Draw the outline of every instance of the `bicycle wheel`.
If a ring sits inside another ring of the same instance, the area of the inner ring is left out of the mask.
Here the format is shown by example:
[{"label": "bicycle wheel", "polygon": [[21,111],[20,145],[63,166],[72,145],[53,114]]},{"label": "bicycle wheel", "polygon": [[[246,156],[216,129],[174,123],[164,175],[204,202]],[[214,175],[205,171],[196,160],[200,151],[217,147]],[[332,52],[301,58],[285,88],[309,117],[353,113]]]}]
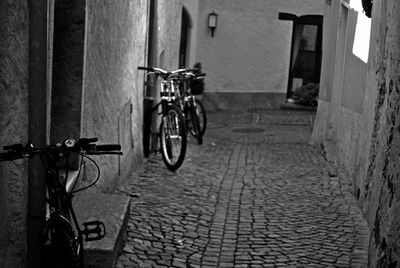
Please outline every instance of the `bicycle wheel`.
[{"label": "bicycle wheel", "polygon": [[76,236],[73,228],[67,220],[61,216],[52,217],[48,222],[44,232],[44,268],[83,268],[83,253],[77,236]]},{"label": "bicycle wheel", "polygon": [[160,142],[162,157],[165,164],[169,170],[174,171],[178,169],[183,163],[186,151],[187,140],[185,124],[185,120],[183,116],[182,111],[175,105],[167,105],[167,114],[163,116],[162,121],[160,125]]},{"label": "bicycle wheel", "polygon": [[207,126],[207,119],[206,112],[202,103],[197,99],[196,100],[196,107],[198,115],[200,128],[201,130],[201,135],[204,136]]},{"label": "bicycle wheel", "polygon": [[195,137],[198,143],[198,144],[202,144],[203,141],[202,136],[202,131],[200,125],[200,118],[199,111],[196,106],[192,105],[194,104],[192,102],[189,106],[188,111],[189,123],[188,121],[189,132],[193,135],[191,136]]}]

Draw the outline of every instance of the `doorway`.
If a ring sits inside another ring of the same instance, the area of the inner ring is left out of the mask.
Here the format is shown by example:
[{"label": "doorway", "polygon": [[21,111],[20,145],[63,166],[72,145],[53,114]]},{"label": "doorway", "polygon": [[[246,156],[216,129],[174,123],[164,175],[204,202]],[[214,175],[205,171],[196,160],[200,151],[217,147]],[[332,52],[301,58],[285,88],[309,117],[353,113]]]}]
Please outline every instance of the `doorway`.
[{"label": "doorway", "polygon": [[280,13],[279,18],[283,20],[293,20],[293,27],[291,49],[291,54],[289,68],[287,95],[287,100],[293,98],[294,92],[299,87],[313,83],[314,84],[318,84],[320,80],[322,53],[322,41],[323,17],[319,15],[309,15],[298,17],[292,14]]},{"label": "doorway", "polygon": [[179,68],[183,68],[187,67],[188,63],[188,51],[190,36],[190,30],[192,26],[190,16],[188,12],[184,6],[182,9],[181,35],[179,53]]}]

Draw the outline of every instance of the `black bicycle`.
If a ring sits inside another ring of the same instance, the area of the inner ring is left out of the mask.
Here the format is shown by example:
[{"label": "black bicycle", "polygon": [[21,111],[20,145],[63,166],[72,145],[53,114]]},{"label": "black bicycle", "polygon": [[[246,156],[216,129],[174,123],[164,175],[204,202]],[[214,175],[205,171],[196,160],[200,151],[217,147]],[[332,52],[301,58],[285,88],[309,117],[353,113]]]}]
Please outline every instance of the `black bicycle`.
[{"label": "black bicycle", "polygon": [[[50,268],[84,268],[84,259],[83,240],[88,241],[99,240],[105,236],[105,227],[103,222],[99,221],[92,221],[83,223],[83,228],[80,227],[72,205],[73,194],[82,191],[96,184],[100,177],[100,169],[96,162],[87,155],[101,155],[105,154],[122,155],[120,144],[114,144],[96,145],[98,138],[83,138],[78,140],[71,139],[67,139],[60,143],[42,148],[37,148],[30,144],[23,145],[19,144],[4,146],[6,152],[0,153],[0,161],[10,161],[38,155],[41,159],[46,171],[45,184],[46,182],[47,196],[46,201],[47,205],[46,212],[47,210],[46,223],[43,231],[44,257],[44,262],[43,267]],[[79,189],[75,189],[83,164],[85,158],[94,164],[98,172],[97,178],[91,183]],[[70,157],[76,155],[80,157],[79,173],[76,180],[72,181],[68,179],[69,168],[68,168]],[[61,176],[61,171],[65,171],[65,176]],[[59,167],[65,164],[65,169]]]},{"label": "black bicycle", "polygon": [[161,111],[160,113],[162,117],[159,129],[160,139],[160,147],[163,161],[169,170],[174,171],[178,169],[182,164],[185,158],[187,143],[187,138],[185,121],[184,116],[180,108],[175,104],[175,93],[178,89],[177,81],[173,77],[182,70],[172,71],[167,71],[159,68],[147,67],[138,67],[139,70],[146,70],[148,74],[152,73],[161,78],[160,81],[160,102],[155,105],[151,110],[153,112],[157,110],[161,105]]},{"label": "black bicycle", "polygon": [[205,131],[206,131],[207,119],[204,107],[200,101],[192,93],[192,84],[197,80],[204,79],[205,73],[197,74],[198,69],[186,69],[186,70],[178,72],[176,76],[179,82],[179,90],[176,95],[176,101],[183,112],[187,123],[187,129],[191,134],[197,140],[198,144],[202,144]]}]

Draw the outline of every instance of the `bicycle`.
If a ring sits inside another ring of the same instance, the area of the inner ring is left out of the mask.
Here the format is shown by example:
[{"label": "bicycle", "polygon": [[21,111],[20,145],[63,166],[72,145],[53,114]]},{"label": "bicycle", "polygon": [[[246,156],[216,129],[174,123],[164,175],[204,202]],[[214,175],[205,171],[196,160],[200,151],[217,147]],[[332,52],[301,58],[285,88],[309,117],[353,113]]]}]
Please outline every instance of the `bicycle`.
[{"label": "bicycle", "polygon": [[[46,201],[47,205],[46,210],[46,220],[44,229],[42,233],[44,267],[49,268],[84,268],[84,261],[83,238],[86,241],[92,241],[102,239],[105,235],[106,230],[103,222],[99,221],[91,221],[83,223],[83,229],[79,224],[72,205],[73,194],[82,191],[96,184],[100,177],[100,169],[96,162],[87,155],[98,155],[107,154],[122,155],[120,144],[114,144],[96,145],[98,138],[82,138],[77,141],[73,139],[67,139],[62,142],[42,148],[36,148],[30,143],[25,145],[19,144],[4,146],[5,152],[0,153],[0,161],[11,161],[39,155],[46,170],[46,175],[45,180],[47,192]],[[98,173],[97,178],[91,183],[79,189],[75,189],[83,164],[84,157],[95,164]],[[68,180],[68,164],[69,160],[72,155],[82,156],[77,177],[75,181]],[[60,174],[60,169],[61,159],[65,159],[65,179]]]},{"label": "bicycle", "polygon": [[159,68],[149,67],[138,67],[139,70],[145,70],[150,74],[152,73],[161,78],[160,87],[160,102],[150,109],[152,113],[160,107],[161,107],[161,122],[159,127],[160,147],[163,161],[167,168],[172,171],[176,171],[183,163],[185,157],[187,144],[187,136],[184,116],[182,112],[175,102],[175,93],[177,89],[177,85],[176,80],[172,78],[182,70],[172,71],[167,71]]},{"label": "bicycle", "polygon": [[178,73],[179,89],[176,94],[176,100],[181,109],[184,113],[187,124],[187,129],[197,140],[198,144],[202,144],[203,140],[203,136],[205,132],[207,123],[207,119],[204,107],[200,101],[192,93],[192,86],[193,82],[200,79],[204,79],[206,73],[198,74],[198,69],[187,69]]}]

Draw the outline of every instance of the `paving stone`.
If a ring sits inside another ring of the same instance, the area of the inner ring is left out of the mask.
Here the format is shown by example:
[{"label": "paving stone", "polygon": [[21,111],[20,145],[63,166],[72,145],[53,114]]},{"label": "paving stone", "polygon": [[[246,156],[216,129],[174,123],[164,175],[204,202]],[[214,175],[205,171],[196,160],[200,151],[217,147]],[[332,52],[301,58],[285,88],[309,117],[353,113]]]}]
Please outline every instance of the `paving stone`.
[{"label": "paving stone", "polygon": [[[325,161],[318,147],[309,144],[311,127],[303,122],[309,122],[310,112],[282,111],[257,111],[241,114],[222,112],[209,114],[210,127],[206,132],[203,145],[199,146],[190,138],[184,165],[176,172],[172,173],[165,168],[160,155],[153,155],[149,158],[144,173],[120,188],[123,193],[136,193],[132,200],[124,250],[120,254],[116,267],[206,267],[349,267],[353,264],[360,267],[365,264],[369,232],[345,179],[333,174],[340,174],[335,167]],[[264,132],[238,132],[231,129],[246,129],[261,128]],[[256,123],[253,119],[254,115],[259,118]]]}]

